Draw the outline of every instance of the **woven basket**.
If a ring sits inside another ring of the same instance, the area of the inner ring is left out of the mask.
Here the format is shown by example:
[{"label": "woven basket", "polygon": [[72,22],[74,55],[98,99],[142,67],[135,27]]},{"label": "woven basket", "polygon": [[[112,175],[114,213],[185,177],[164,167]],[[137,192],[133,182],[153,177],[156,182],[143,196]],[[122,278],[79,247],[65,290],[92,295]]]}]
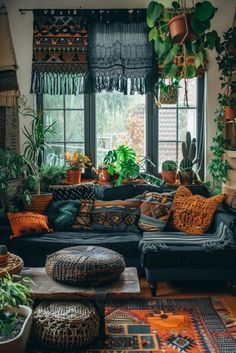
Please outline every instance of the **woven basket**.
[{"label": "woven basket", "polygon": [[22,259],[18,256],[14,254],[10,254],[8,261],[5,265],[1,265],[0,268],[0,277],[2,277],[6,275],[7,273],[12,274],[19,274],[22,269],[24,265],[24,263]]},{"label": "woven basket", "polygon": [[55,280],[61,281],[67,283],[86,285],[98,285],[118,278],[125,269],[125,264],[123,256],[114,251],[102,247],[90,246],[78,246],[64,249],[47,256],[46,265],[45,265],[47,273]]},{"label": "woven basket", "polygon": [[53,194],[51,193],[47,193],[49,194],[44,194],[32,195],[31,203],[29,204],[25,203],[24,206],[25,210],[29,212],[31,212],[44,213],[47,208],[52,200],[53,198]]},{"label": "woven basket", "polygon": [[99,318],[96,310],[92,304],[83,302],[84,303],[72,302],[61,302],[49,303],[43,302],[35,308],[33,316],[33,328],[34,338],[41,347],[54,349],[57,351],[63,351],[81,347],[90,343],[98,336],[99,330]]},{"label": "woven basket", "polygon": [[170,85],[168,87],[167,85],[168,93],[161,92],[160,95],[160,103],[163,104],[175,104],[177,103],[178,95],[178,90],[174,87]]}]

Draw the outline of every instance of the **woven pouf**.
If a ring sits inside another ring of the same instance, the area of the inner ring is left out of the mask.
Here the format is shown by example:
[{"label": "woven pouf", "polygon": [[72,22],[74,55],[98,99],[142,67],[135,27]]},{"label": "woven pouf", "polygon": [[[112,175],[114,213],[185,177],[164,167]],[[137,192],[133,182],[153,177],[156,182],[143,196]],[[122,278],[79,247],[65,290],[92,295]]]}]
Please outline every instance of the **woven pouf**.
[{"label": "woven pouf", "polygon": [[45,265],[47,273],[55,280],[61,281],[67,283],[85,285],[98,285],[118,278],[125,269],[125,264],[123,256],[114,251],[102,247],[92,246],[79,246],[75,247],[69,247],[54,253],[48,256]]},{"label": "woven pouf", "polygon": [[48,303],[44,302],[35,307],[33,318],[33,328],[34,338],[41,347],[54,349],[58,351],[63,351],[81,347],[90,343],[99,335],[99,320],[97,312],[93,305],[88,303],[68,302],[62,302]]}]

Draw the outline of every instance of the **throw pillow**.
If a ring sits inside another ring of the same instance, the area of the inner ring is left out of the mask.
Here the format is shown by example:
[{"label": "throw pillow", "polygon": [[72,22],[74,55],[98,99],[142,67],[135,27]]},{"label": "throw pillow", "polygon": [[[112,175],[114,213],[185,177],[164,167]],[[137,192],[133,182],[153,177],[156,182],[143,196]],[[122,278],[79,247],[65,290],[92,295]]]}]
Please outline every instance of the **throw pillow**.
[{"label": "throw pillow", "polygon": [[13,233],[10,237],[12,240],[12,238],[16,238],[24,236],[28,236],[37,233],[48,233],[52,231],[49,227],[48,224],[48,218],[47,216],[31,212],[20,212],[18,213],[8,213],[8,217],[11,227]]},{"label": "throw pillow", "polygon": [[51,186],[49,187],[49,191],[53,193],[53,201],[72,200],[91,199],[95,199],[96,197],[96,192],[95,185],[91,183],[86,183],[88,184],[68,185],[61,185]]},{"label": "throw pillow", "polygon": [[91,224],[92,210],[93,210],[94,200],[90,200],[92,199],[88,200],[81,200],[80,210],[76,217],[75,222],[72,228],[75,230],[84,229],[92,229],[90,228]]},{"label": "throw pillow", "polygon": [[71,229],[75,222],[77,216],[80,210],[80,202],[78,201],[72,200],[68,200],[66,201],[52,201],[46,213],[48,217],[49,224],[54,230],[59,231],[67,231]]},{"label": "throw pillow", "polygon": [[209,198],[204,197],[199,195],[193,195],[190,190],[183,186],[182,186],[177,189],[174,199],[172,207],[173,217],[173,225],[176,230],[182,231],[191,234],[197,234],[201,235],[205,233],[210,226],[215,212],[217,208],[222,202],[225,196],[223,194],[214,196]]},{"label": "throw pillow", "polygon": [[149,193],[144,193],[142,202],[140,208],[140,217],[138,225],[142,230],[150,232],[154,232],[163,231],[166,225],[169,218],[171,212],[171,208],[175,192],[169,193],[165,193],[147,192]]},{"label": "throw pillow", "polygon": [[92,220],[91,225],[92,229],[104,231],[133,231],[137,232],[139,231],[137,226],[140,212],[140,199],[131,199],[129,200],[125,200],[105,201],[95,200],[94,204],[94,208],[92,214]]}]

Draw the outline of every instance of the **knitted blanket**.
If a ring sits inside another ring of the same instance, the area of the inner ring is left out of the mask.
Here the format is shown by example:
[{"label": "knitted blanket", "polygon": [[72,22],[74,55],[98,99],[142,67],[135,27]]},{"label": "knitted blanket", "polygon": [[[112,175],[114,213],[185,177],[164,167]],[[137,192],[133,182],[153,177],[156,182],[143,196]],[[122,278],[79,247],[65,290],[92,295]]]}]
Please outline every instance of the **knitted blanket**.
[{"label": "knitted blanket", "polygon": [[144,233],[143,238],[140,242],[139,247],[143,254],[150,252],[154,252],[165,251],[171,250],[171,246],[176,246],[180,247],[189,246],[196,246],[202,248],[203,250],[212,252],[224,249],[236,244],[234,234],[224,223],[220,223],[217,229],[216,233],[212,234],[204,235],[194,235],[183,233],[177,233],[173,232],[165,233],[166,232],[154,233],[148,232]]}]

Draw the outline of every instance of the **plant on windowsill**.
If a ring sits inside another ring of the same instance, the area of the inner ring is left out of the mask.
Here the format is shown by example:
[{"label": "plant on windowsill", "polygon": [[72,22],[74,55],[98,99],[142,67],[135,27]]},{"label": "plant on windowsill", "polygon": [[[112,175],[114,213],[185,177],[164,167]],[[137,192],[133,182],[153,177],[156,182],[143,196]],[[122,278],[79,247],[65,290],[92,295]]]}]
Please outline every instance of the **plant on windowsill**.
[{"label": "plant on windowsill", "polygon": [[91,161],[90,158],[81,152],[73,152],[75,153],[66,152],[65,154],[65,158],[67,162],[68,166],[68,168],[66,172],[67,174],[67,182],[71,184],[78,184],[81,182],[81,178],[82,170],[87,166],[91,165]]},{"label": "plant on windowsill", "polygon": [[25,352],[27,342],[29,338],[32,321],[32,310],[30,306],[32,303],[30,296],[30,285],[33,281],[27,277],[20,278],[19,276],[8,274],[0,279],[0,289],[1,287],[0,296],[0,352],[5,353],[12,352],[17,353],[21,353]]},{"label": "plant on windowsill", "polygon": [[132,181],[139,178],[148,183],[153,184],[160,187],[163,183],[163,181],[153,175],[149,174],[146,170],[147,163],[151,164],[151,166],[155,167],[151,160],[147,157],[142,158],[140,162],[136,162],[137,156],[135,150],[129,147],[124,145],[120,145],[117,149],[109,151],[105,157],[104,162],[108,167],[108,172],[112,177],[117,176],[117,180],[116,181],[115,186],[119,186],[128,181]]},{"label": "plant on windowsill", "polygon": [[162,177],[165,182],[171,184],[175,184],[176,182],[178,166],[178,164],[176,161],[172,160],[167,160],[162,163]]},{"label": "plant on windowsill", "polygon": [[[184,79],[185,85],[185,101],[188,106],[188,99],[187,80],[197,76],[199,72],[206,69],[207,61],[207,50],[218,49],[219,42],[219,38],[216,31],[209,31],[211,25],[211,21],[215,13],[215,9],[209,1],[198,2],[191,8],[186,8],[186,1],[172,1],[172,9],[166,9],[163,4],[155,1],[150,1],[147,11],[147,24],[150,29],[149,36],[149,40],[154,42],[154,47],[157,58],[159,71],[161,74],[161,78],[156,85],[159,87],[161,92],[168,94],[169,86],[173,86],[178,85],[181,79]],[[171,83],[166,83],[167,78]]]},{"label": "plant on windowsill", "polygon": [[51,146],[46,143],[46,137],[55,134],[56,132],[54,128],[55,122],[47,125],[44,120],[44,111],[38,108],[35,110],[27,105],[27,99],[23,96],[19,98],[19,113],[25,118],[31,118],[30,128],[23,126],[23,133],[26,139],[24,146],[24,155],[27,160],[30,161],[32,166],[29,174],[34,177],[36,184],[36,193],[31,195],[31,199],[27,199],[24,205],[27,211],[34,211],[39,213],[43,213],[46,209],[52,199],[52,193],[41,193],[40,170],[43,163],[44,153],[49,150],[51,150]]},{"label": "plant on windowsill", "polygon": [[47,191],[47,190],[50,185],[54,185],[63,184],[66,178],[66,168],[63,164],[63,166],[55,165],[47,165],[43,164],[40,170],[40,177],[43,190]]},{"label": "plant on windowsill", "polygon": [[189,131],[186,134],[186,141],[182,143],[182,154],[183,158],[180,163],[179,168],[179,175],[180,183],[184,185],[190,185],[192,184],[194,179],[195,179],[195,174],[193,170],[193,166],[200,161],[196,157],[197,150],[196,147],[196,138],[192,139],[191,134]]}]

